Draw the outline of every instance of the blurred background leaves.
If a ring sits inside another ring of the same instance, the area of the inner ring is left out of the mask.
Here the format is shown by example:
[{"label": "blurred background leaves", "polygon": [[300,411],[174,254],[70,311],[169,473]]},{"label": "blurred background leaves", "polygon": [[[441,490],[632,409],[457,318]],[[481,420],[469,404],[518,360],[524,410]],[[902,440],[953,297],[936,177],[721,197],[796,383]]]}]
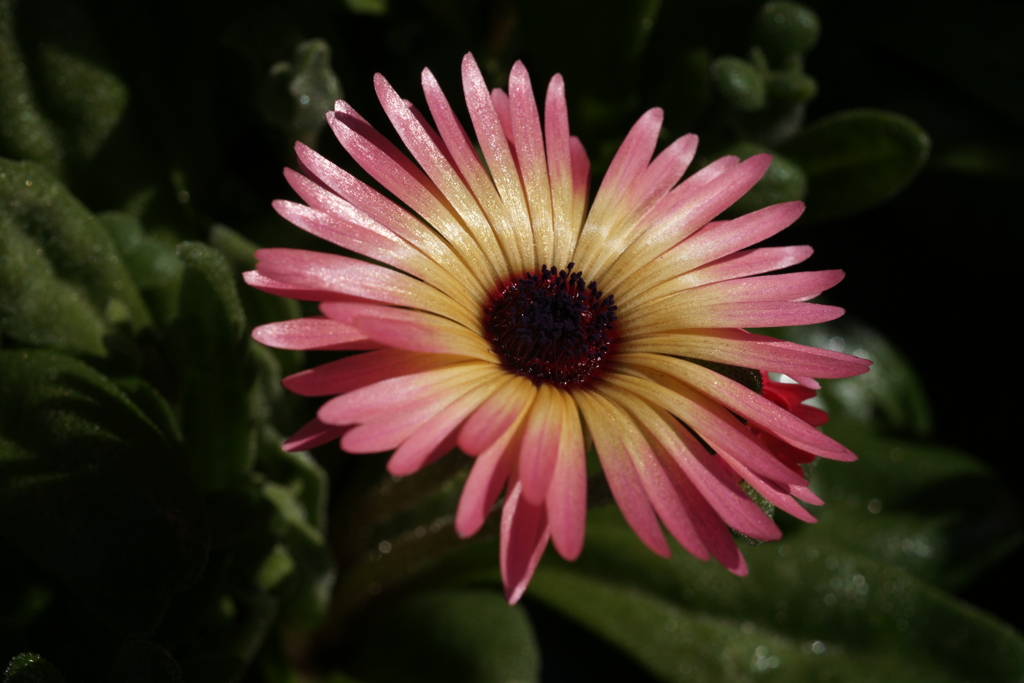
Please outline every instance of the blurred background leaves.
[{"label": "blurred background leaves", "polygon": [[[711,680],[1018,680],[1024,671],[1020,613],[1013,604],[1023,527],[1019,489],[1011,486],[1010,405],[979,378],[993,343],[977,321],[1001,327],[1013,270],[1006,242],[1024,177],[1016,160],[1024,150],[1024,52],[1018,39],[1024,11],[1018,3],[984,0],[968,9],[949,3],[600,0],[589,5],[535,0],[327,0],[142,4],[111,0],[0,0],[0,558],[0,662],[9,662],[4,681],[302,681]],[[493,521],[474,542],[458,542],[450,522],[465,469],[456,455],[409,479],[393,481],[378,458],[349,458],[329,444],[312,454],[281,452],[280,439],[308,419],[314,407],[281,391],[280,378],[322,357],[267,349],[247,339],[253,325],[299,316],[300,305],[240,285],[257,245],[322,247],[275,215],[269,201],[290,195],[279,169],[295,164],[291,145],[299,139],[356,172],[324,132],[322,113],[341,95],[384,131],[370,76],[378,70],[415,103],[420,69],[428,65],[456,101],[459,59],[473,50],[493,86],[502,86],[514,59],[524,59],[538,86],[557,71],[566,77],[573,130],[585,142],[598,178],[633,121],[651,105],[665,108],[665,141],[692,130],[702,136],[697,168],[724,154],[773,153],[774,166],[734,212],[804,198],[808,213],[774,243],[812,243],[821,267],[845,267],[851,275],[831,296],[855,315],[838,324],[781,332],[794,340],[872,358],[871,374],[826,385],[820,397],[832,416],[826,430],[861,455],[858,464],[819,463],[811,483],[827,503],[812,526],[779,515],[784,541],[745,549],[752,575],[741,580],[678,551],[666,562],[643,550],[611,507],[591,513],[586,550],[575,565],[547,557],[521,607],[507,608],[498,589]]]}]

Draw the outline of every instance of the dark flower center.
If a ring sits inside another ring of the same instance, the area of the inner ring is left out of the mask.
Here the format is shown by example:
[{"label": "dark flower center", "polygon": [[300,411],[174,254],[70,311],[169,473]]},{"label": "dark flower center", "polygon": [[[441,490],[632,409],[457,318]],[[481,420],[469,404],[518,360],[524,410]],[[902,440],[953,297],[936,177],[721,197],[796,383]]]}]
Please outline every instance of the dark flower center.
[{"label": "dark flower center", "polygon": [[586,283],[582,275],[572,271],[574,264],[570,263],[566,270],[559,271],[543,266],[540,273],[528,273],[499,288],[485,312],[485,327],[494,348],[508,368],[537,382],[549,382],[557,386],[581,386],[593,379],[601,370],[607,359],[613,341],[616,316],[613,295],[599,291],[595,282]]}]

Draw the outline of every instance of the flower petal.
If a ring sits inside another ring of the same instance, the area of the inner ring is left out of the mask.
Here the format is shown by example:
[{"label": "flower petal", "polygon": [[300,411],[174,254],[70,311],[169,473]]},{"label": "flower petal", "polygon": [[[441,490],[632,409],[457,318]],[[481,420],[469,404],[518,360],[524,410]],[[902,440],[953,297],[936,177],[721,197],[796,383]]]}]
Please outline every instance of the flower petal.
[{"label": "flower petal", "polygon": [[621,438],[624,430],[636,430],[632,420],[624,420],[612,410],[607,400],[584,389],[572,391],[592,437],[610,489],[626,520],[637,535],[653,552],[667,558],[671,553],[631,458],[631,454]]},{"label": "flower petal", "polygon": [[580,225],[574,219],[574,198],[572,156],[564,81],[557,73],[550,80],[546,94],[544,118],[545,145],[551,190],[554,234],[554,251],[551,264],[560,267],[569,263]]},{"label": "flower petal", "polygon": [[506,599],[510,605],[516,604],[522,596],[539,563],[550,537],[544,507],[531,505],[522,495],[522,484],[518,482],[510,489],[503,507],[500,534],[499,561]]},{"label": "flower petal", "polygon": [[753,367],[764,371],[827,378],[838,378],[858,375],[868,371],[871,361],[840,353],[778,340],[774,338],[733,329],[700,329],[638,336],[619,341],[621,353],[649,352],[689,358],[695,358],[744,367]]},{"label": "flower petal", "polygon": [[364,423],[381,417],[402,419],[403,406],[424,402],[435,396],[452,394],[465,384],[477,382],[500,371],[491,364],[474,361],[465,361],[446,365],[414,374],[395,377],[353,390],[328,401],[318,410],[318,417],[326,423],[340,425]]},{"label": "flower petal", "polygon": [[[517,166],[508,143],[507,137],[479,68],[471,54],[464,56],[462,67],[463,86],[470,117],[484,158],[502,201],[508,211],[516,253],[509,256],[513,272],[523,268],[529,270],[538,268],[541,264],[535,262],[529,213]],[[510,252],[513,245],[509,243]]]},{"label": "flower petal", "polygon": [[538,389],[537,395],[526,422],[519,459],[519,474],[523,487],[523,497],[533,505],[540,505],[544,502],[557,462],[561,440],[561,431],[565,418],[565,407],[560,395],[560,390],[545,382]]},{"label": "flower petal", "polygon": [[585,521],[587,506],[587,485],[584,440],[578,409],[574,400],[567,392],[559,391],[564,407],[563,420],[557,461],[546,499],[546,505],[553,544],[560,555],[571,562],[578,557],[583,548],[585,533]]},{"label": "flower petal", "polygon": [[388,304],[428,310],[472,327],[480,314],[472,314],[429,285],[398,271],[344,256],[303,250],[277,248],[273,249],[261,249],[256,252],[258,273],[274,280],[307,289],[362,298]]},{"label": "flower petal", "polygon": [[348,427],[341,427],[325,424],[316,417],[285,440],[281,447],[286,453],[311,449],[336,439],[340,439],[348,429]]},{"label": "flower petal", "polygon": [[454,448],[458,429],[468,416],[493,394],[504,389],[511,377],[504,375],[499,375],[476,385],[438,412],[430,421],[423,424],[399,446],[389,460],[387,466],[388,472],[396,476],[405,476],[413,474]]},{"label": "flower petal", "polygon": [[337,110],[327,120],[335,135],[352,157],[375,179],[440,232],[456,252],[469,264],[471,273],[484,275],[480,282],[486,285],[498,279],[498,275],[475,240],[453,213],[442,193],[424,173],[392,144],[376,131],[345,102],[339,101]]},{"label": "flower petal", "polygon": [[252,336],[256,341],[273,348],[296,350],[365,350],[377,348],[381,345],[372,340],[364,333],[352,326],[324,317],[316,317],[302,318],[260,325],[253,329]]},{"label": "flower petal", "polygon": [[478,456],[463,488],[456,513],[454,526],[457,533],[461,538],[466,538],[476,533],[483,525],[504,486],[515,463],[515,457],[520,449],[522,430],[529,404],[525,404],[514,420],[492,444]]},{"label": "flower petal", "polygon": [[681,291],[694,285],[686,282],[679,288],[662,292],[657,285],[681,276],[699,267],[728,256],[770,237],[790,225],[804,212],[803,202],[790,202],[783,204],[773,205],[730,221],[723,221],[710,230],[706,228],[681,242],[645,266],[625,275],[621,283],[610,282],[604,285],[615,291],[617,300],[624,304],[633,300],[633,293],[637,294],[637,303],[671,291]]},{"label": "flower petal", "polygon": [[286,389],[302,396],[321,396],[342,394],[355,389],[398,376],[413,374],[465,361],[464,357],[435,354],[422,354],[396,349],[387,348],[346,357],[284,377],[282,383]]},{"label": "flower petal", "polygon": [[248,285],[266,293],[287,298],[306,301],[365,301],[366,299],[334,292],[330,292],[317,288],[312,288],[293,285],[275,280],[254,270],[243,272],[243,279]]},{"label": "flower petal", "polygon": [[487,217],[502,248],[510,270],[516,272],[524,266],[509,211],[499,194],[487,171],[481,163],[471,140],[449,104],[432,73],[424,68],[421,81],[428,106],[438,131],[461,175],[473,193]]},{"label": "flower petal", "polygon": [[522,377],[514,376],[512,382],[505,391],[492,395],[465,423],[460,433],[458,444],[460,449],[470,455],[476,455],[485,451],[523,415],[535,400],[537,389],[534,383]]},{"label": "flower petal", "polygon": [[358,329],[367,337],[380,345],[420,352],[461,355],[495,363],[500,360],[480,335],[483,330],[470,330],[464,326],[442,317],[421,311],[369,304],[327,303],[320,309],[329,317]]},{"label": "flower petal", "polygon": [[299,162],[305,173],[332,190],[366,215],[375,226],[382,227],[413,246],[440,266],[468,289],[475,300],[482,301],[488,287],[482,287],[478,278],[455,253],[447,242],[419,219],[383,195],[338,167],[302,143],[296,143],[296,152]]},{"label": "flower petal", "polygon": [[605,380],[641,396],[648,397],[662,406],[689,427],[717,453],[728,451],[741,460],[750,469],[776,481],[798,484],[804,483],[804,479],[781,463],[763,445],[733,414],[695,389],[672,379],[671,375],[666,375],[658,358],[651,360],[638,358],[643,354],[636,354],[630,364],[639,370],[650,368],[658,377],[657,381],[650,378],[608,373]]},{"label": "flower petal", "polygon": [[[736,485],[733,474],[725,469],[718,460],[713,457],[680,422],[663,409],[644,400],[624,400],[620,397],[619,401],[633,413],[637,421],[651,431],[652,437],[666,454],[674,461],[675,467],[665,467],[677,478],[685,478],[692,486],[695,492],[711,506],[722,520],[732,528],[754,538],[765,540],[775,540],[781,536],[779,529],[749,497]],[[622,389],[607,386],[604,390],[611,396],[618,396]]]},{"label": "flower petal", "polygon": [[405,145],[455,210],[464,225],[478,245],[499,278],[507,277],[507,263],[488,220],[478,203],[446,156],[434,141],[428,131],[394,90],[382,75],[376,74],[374,80],[377,94],[385,111]]},{"label": "flower petal", "polygon": [[619,253],[615,251],[617,259],[606,268],[598,269],[590,276],[608,282],[614,282],[622,280],[635,270],[641,268],[679,242],[694,233],[734,203],[744,194],[763,176],[771,161],[769,155],[756,155],[742,162],[733,169],[715,178],[689,195],[669,213],[652,224],[643,234],[643,239],[636,240]]},{"label": "flower petal", "polygon": [[[714,371],[684,360],[652,354],[630,354],[622,360],[636,366],[642,366],[667,375],[695,388],[729,410],[741,416],[759,428],[801,449],[819,456],[842,461],[851,461],[856,459],[853,453],[780,406],[742,385]],[[777,480],[792,483],[803,483],[792,479],[775,477],[767,471],[762,471]],[[683,421],[693,425],[680,415]]]},{"label": "flower petal", "polygon": [[512,68],[509,80],[509,95],[512,133],[527,202],[533,234],[533,263],[561,266],[553,262],[554,252],[554,232],[551,184],[548,175],[543,133],[535,97],[529,76],[521,61],[516,61]]}]

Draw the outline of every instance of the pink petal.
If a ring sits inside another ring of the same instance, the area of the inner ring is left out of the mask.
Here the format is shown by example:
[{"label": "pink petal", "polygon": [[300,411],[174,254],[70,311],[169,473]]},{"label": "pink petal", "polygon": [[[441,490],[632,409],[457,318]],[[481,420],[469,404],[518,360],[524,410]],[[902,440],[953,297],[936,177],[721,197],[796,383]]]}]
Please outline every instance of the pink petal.
[{"label": "pink petal", "polygon": [[557,461],[565,410],[558,390],[551,385],[544,383],[538,389],[538,393],[527,419],[519,459],[519,474],[523,487],[523,497],[533,505],[542,505],[546,497]]},{"label": "pink petal", "polygon": [[548,174],[550,179],[555,242],[552,263],[557,264],[568,264],[571,260],[571,250],[574,245],[575,231],[573,204],[573,186],[572,153],[570,144],[569,125],[564,83],[561,75],[557,74],[549,81],[545,102],[544,123],[545,145],[547,154]]},{"label": "pink petal", "polygon": [[[414,274],[423,279],[431,279],[443,273],[435,264],[433,268],[428,267],[431,263],[423,255],[408,244],[378,226],[379,231],[366,228],[363,224],[374,224],[367,216],[360,217],[358,210],[299,174],[292,172],[293,185],[304,185],[318,188],[325,194],[336,198],[339,204],[332,213],[327,213],[316,208],[284,200],[277,200],[271,203],[277,213],[293,224],[314,235],[349,250]],[[302,192],[307,198],[310,192]]]},{"label": "pink petal", "polygon": [[584,419],[591,434],[610,489],[626,520],[642,542],[658,555],[668,557],[671,552],[632,461],[631,455],[622,440],[621,434],[624,430],[637,428],[631,421],[623,420],[609,409],[609,402],[583,388],[572,392],[583,414]]},{"label": "pink petal", "polygon": [[282,445],[282,449],[288,452],[293,452],[311,449],[336,439],[340,439],[348,429],[348,427],[339,427],[325,424],[315,417],[289,437]]},{"label": "pink petal", "polygon": [[431,72],[424,68],[421,81],[426,99],[439,133],[460,173],[485,212],[499,241],[503,244],[513,272],[524,267],[516,238],[516,232],[512,227],[512,219],[493,182],[477,156],[475,147],[453,111]]},{"label": "pink petal", "polygon": [[343,358],[287,376],[282,382],[286,389],[302,396],[321,396],[342,394],[355,389],[398,376],[414,374],[464,361],[463,357],[415,353],[396,349],[386,348]]},{"label": "pink petal", "polygon": [[805,208],[803,202],[795,201],[770,206],[732,220],[722,222],[712,229],[702,231],[671,250],[685,252],[687,260],[685,270],[692,269],[759,243],[780,232],[794,223],[802,214]]},{"label": "pink petal", "polygon": [[[802,214],[804,206],[802,202],[791,202],[768,207],[733,220],[710,223],[692,236],[682,241],[646,266],[626,275],[622,284],[610,283],[604,285],[615,291],[617,300],[625,302],[631,293],[644,289],[649,290],[662,279],[684,277],[694,269],[730,255],[770,237],[790,225]],[[681,291],[696,285],[683,281],[668,291]],[[646,297],[640,295],[640,302]],[[657,278],[651,283],[652,276]]]},{"label": "pink petal", "polygon": [[491,88],[490,95],[493,106],[507,141],[509,144],[513,159],[518,164],[518,156],[515,147],[514,136],[511,118],[511,108],[508,94],[502,88]]},{"label": "pink petal", "polygon": [[792,246],[788,247],[766,247],[741,251],[695,269],[677,279],[677,291],[710,283],[755,275],[781,269],[801,263],[812,255],[813,249],[808,246]]},{"label": "pink petal", "polygon": [[[731,572],[739,576],[745,576],[748,572],[747,565],[732,536],[721,519],[694,487],[693,482],[668,465],[669,472],[674,475],[673,480],[678,490],[680,499],[686,508],[697,534],[713,557]],[[774,538],[782,537],[780,531]]]},{"label": "pink petal", "polygon": [[783,485],[759,476],[747,468],[729,452],[725,451],[719,453],[725,462],[737,472],[739,476],[773,505],[800,520],[809,523],[813,523],[817,521],[810,513],[797,503],[786,489],[791,489],[796,487]]},{"label": "pink petal", "polygon": [[587,486],[584,438],[575,401],[566,392],[559,392],[565,407],[558,457],[546,500],[546,506],[553,544],[560,555],[571,562],[577,559],[583,548],[585,533],[585,521],[587,506]]},{"label": "pink petal", "polygon": [[[725,377],[714,371],[680,359],[666,358],[649,365],[669,372],[679,380],[692,386],[731,411],[741,416],[761,429],[800,449],[819,456],[838,460],[851,461],[856,459],[855,455],[847,449],[788,411],[739,383]],[[803,483],[787,479],[772,478],[790,483]]]},{"label": "pink petal", "polygon": [[445,318],[420,311],[368,304],[339,304],[323,304],[321,310],[331,318],[352,326],[380,345],[420,352],[461,355],[495,363],[500,361],[479,334]]},{"label": "pink petal", "polygon": [[[663,150],[633,182],[630,188],[630,199],[623,208],[623,223],[632,223],[638,227],[642,225],[641,218],[657,204],[681,178],[696,154],[698,139],[696,135],[689,134],[679,138]],[[629,232],[636,235],[635,228]]]},{"label": "pink petal", "polygon": [[638,421],[650,430],[663,451],[675,462],[665,465],[666,469],[672,476],[685,478],[723,521],[731,527],[752,537],[764,540],[773,540],[780,537],[781,533],[771,520],[749,498],[735,483],[734,474],[726,470],[718,459],[714,458],[680,422],[659,406],[653,406],[642,400],[620,400],[624,405],[628,405]]},{"label": "pink petal", "polygon": [[[628,212],[629,207],[624,205],[634,199],[630,191],[631,185],[649,164],[656,145],[663,118],[662,109],[654,108],[644,113],[633,126],[620,146],[603,179],[586,220],[574,259],[583,271],[597,275],[609,256],[621,253],[618,242],[625,236],[621,230],[616,230],[622,214]],[[609,237],[615,242],[608,248]]]},{"label": "pink petal", "polygon": [[[645,265],[705,225],[738,200],[763,176],[771,161],[769,155],[757,155],[741,163],[734,169],[716,178],[694,192],[665,216],[658,219],[644,234],[644,239],[633,242],[607,271],[608,282],[628,276],[629,272]],[[595,273],[594,277],[602,277],[605,273]]]},{"label": "pink petal", "polygon": [[672,535],[689,553],[702,560],[707,560],[709,556],[707,549],[696,531],[682,500],[651,445],[641,432],[633,430],[625,430],[620,433],[625,447],[629,452],[647,497],[658,516]]},{"label": "pink petal", "polygon": [[761,328],[815,324],[836,319],[844,314],[844,309],[833,306],[800,302],[733,302],[703,306],[676,306],[667,301],[661,306],[648,307],[657,313],[650,313],[647,307],[628,310],[621,318],[621,325],[632,333],[641,334],[679,329],[702,328]]},{"label": "pink petal", "polygon": [[388,472],[396,476],[404,476],[415,473],[438,457],[450,451],[455,446],[457,430],[467,417],[492,395],[503,390],[511,378],[506,376],[487,383],[482,383],[466,392],[441,410],[430,421],[425,423],[400,445],[389,460],[387,466]]},{"label": "pink petal", "polygon": [[[326,253],[293,249],[276,248],[257,250],[257,272],[267,278],[309,290],[318,290],[326,293],[348,295],[395,305],[425,308],[432,302],[451,301],[420,281],[394,270],[348,257]],[[451,305],[440,303],[441,307]]]},{"label": "pink petal", "polygon": [[[644,354],[634,354],[622,361],[638,367],[649,367],[660,376],[660,381],[608,373],[606,380],[662,406],[690,428],[716,452],[727,450],[742,460],[749,468],[774,480],[787,483],[802,484],[804,479],[781,463],[764,446],[733,414],[711,399],[686,385],[672,380],[674,368],[664,361],[669,360]],[[663,376],[667,367],[670,373]]]},{"label": "pink petal", "polygon": [[453,401],[459,387],[469,383],[480,382],[500,371],[491,365],[475,361],[467,361],[448,365],[414,374],[395,377],[356,389],[328,401],[318,410],[318,417],[326,423],[339,425],[363,423],[372,419],[387,419],[392,416],[400,419],[404,406],[421,403],[438,396],[450,396]]},{"label": "pink petal", "polygon": [[632,183],[641,176],[649,164],[655,149],[664,116],[663,109],[653,108],[646,111],[634,124],[627,134],[611,162],[599,188],[591,212],[591,216],[603,218],[615,211],[618,205],[629,200],[629,190]]},{"label": "pink petal", "polygon": [[485,290],[477,279],[477,273],[467,268],[465,264],[452,250],[449,244],[417,217],[400,207],[391,200],[336,166],[314,151],[300,143],[296,143],[296,152],[302,168],[366,215],[374,225],[385,228],[421,251],[438,264],[464,286],[482,294]]},{"label": "pink petal", "polygon": [[590,173],[591,165],[586,152],[579,138],[572,136],[570,140],[570,144],[572,159],[573,185],[573,216],[572,225],[575,229],[573,249],[575,250],[576,242],[584,224],[589,198]]},{"label": "pink petal", "polygon": [[516,604],[526,590],[547,545],[550,536],[544,507],[530,505],[522,495],[522,484],[517,482],[506,497],[501,519],[499,560],[506,599],[510,605]]},{"label": "pink petal", "polygon": [[792,375],[826,378],[839,378],[862,374],[869,369],[870,361],[839,353],[805,346],[739,330],[725,329],[701,329],[653,335],[645,335],[620,342],[622,353],[651,352],[700,359]]},{"label": "pink petal", "polygon": [[374,81],[378,96],[385,111],[405,145],[451,204],[482,248],[495,272],[505,275],[505,264],[500,248],[486,216],[452,165],[450,160],[438,146],[431,131],[421,123],[381,74],[376,74]]},{"label": "pink petal", "polygon": [[532,382],[516,375],[507,390],[493,394],[464,424],[460,433],[458,444],[461,450],[471,456],[479,454],[486,450],[520,418],[534,402],[538,390]]},{"label": "pink petal", "polygon": [[533,263],[533,250],[530,244],[532,234],[525,196],[519,178],[519,173],[506,134],[478,66],[471,54],[466,54],[462,65],[463,87],[470,116],[480,148],[502,201],[507,208],[513,233],[523,265],[528,268],[534,268],[540,264]]},{"label": "pink petal", "polygon": [[[432,387],[430,391],[424,391],[395,403],[391,411],[380,411],[362,420],[345,434],[341,442],[342,448],[349,453],[369,453],[389,451],[398,448],[425,426],[437,420],[439,415],[448,407],[481,388],[481,382],[464,382],[438,387]],[[414,458],[417,465],[423,465],[430,452],[409,452],[404,461],[388,462],[389,472],[402,476],[414,473],[418,467],[412,470]],[[438,444],[433,443],[430,450]],[[454,436],[451,441],[454,447]]]},{"label": "pink petal", "polygon": [[804,301],[815,297],[834,286],[845,277],[842,270],[829,270],[827,271],[809,271],[769,275],[737,279],[711,284],[688,290],[680,295],[682,299],[706,305],[714,303],[784,301]]},{"label": "pink petal", "polygon": [[457,533],[461,538],[467,538],[478,532],[496,502],[515,463],[516,455],[519,451],[522,432],[522,426],[526,413],[525,408],[515,421],[487,448],[477,457],[469,476],[463,487],[456,513],[454,526]]},{"label": "pink petal", "polygon": [[717,159],[696,172],[667,194],[645,217],[645,223],[650,224],[670,214],[714,180],[736,168],[740,162],[738,157],[729,155]]},{"label": "pink petal", "polygon": [[515,148],[527,201],[533,233],[534,261],[542,264],[553,264],[554,248],[554,227],[552,213],[551,185],[548,176],[543,133],[535,98],[528,72],[520,60],[512,66],[509,84],[509,92],[511,123]]},{"label": "pink petal", "polygon": [[253,329],[252,336],[256,341],[273,348],[297,350],[364,350],[378,348],[380,344],[371,340],[368,336],[354,327],[323,317],[308,317],[261,325]]},{"label": "pink petal", "polygon": [[278,281],[252,270],[243,273],[243,280],[250,286],[272,295],[307,301],[366,301],[362,298],[333,292],[329,292],[316,288],[310,288],[293,285]]},{"label": "pink petal", "polygon": [[[338,139],[353,158],[373,177],[403,202],[424,218],[446,238],[455,250],[482,267],[489,265],[479,246],[466,231],[461,223],[440,199],[441,193],[431,180],[391,143],[366,123],[347,103],[339,102],[340,109],[328,118],[328,122]],[[493,281],[497,274],[490,272],[486,280]]]}]

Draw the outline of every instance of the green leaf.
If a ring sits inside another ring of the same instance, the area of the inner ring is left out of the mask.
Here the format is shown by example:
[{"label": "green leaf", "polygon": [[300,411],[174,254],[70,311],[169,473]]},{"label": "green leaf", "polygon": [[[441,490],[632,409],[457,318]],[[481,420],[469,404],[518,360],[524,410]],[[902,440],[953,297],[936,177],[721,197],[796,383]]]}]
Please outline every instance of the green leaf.
[{"label": "green leaf", "polygon": [[[106,68],[91,19],[80,3],[39,0],[27,4],[3,0],[0,4],[0,154],[37,161],[59,175],[68,164],[79,163],[94,158],[120,121],[128,102],[128,90],[124,83]],[[54,21],[53,16],[61,16],[63,21]]]},{"label": "green leaf", "polygon": [[288,140],[298,139],[310,145],[315,144],[320,131],[327,125],[323,113],[332,109],[335,101],[342,96],[341,85],[331,66],[331,48],[323,38],[315,38],[297,43],[289,60],[279,61],[271,65],[260,90],[258,99],[261,112],[267,121],[279,127]]},{"label": "green leaf", "polygon": [[811,76],[800,71],[786,71],[784,72],[773,72],[768,75],[768,93],[771,100],[780,104],[790,106],[807,103],[816,97],[818,90],[817,81]]},{"label": "green leaf", "polygon": [[780,148],[781,152],[802,166],[809,182],[807,221],[818,222],[842,218],[870,208],[895,195],[911,181],[927,160],[932,143],[925,131],[907,117],[884,111],[863,109],[843,112],[820,119],[805,129]]},{"label": "green leaf", "polygon": [[883,565],[839,547],[805,540],[798,533],[780,544],[767,544],[745,550],[751,573],[745,578],[734,577],[717,565],[701,563],[676,547],[676,554],[668,561],[657,558],[643,547],[613,509],[591,518],[585,553],[575,566],[553,561],[541,565],[528,593],[582,624],[629,654],[662,681],[706,680],[853,681],[878,680],[878,671],[885,671],[885,680],[934,682],[1014,680],[1024,664],[1024,641],[1008,626],[921,582],[901,569]]},{"label": "green leaf", "polygon": [[195,582],[205,561],[209,534],[204,507],[184,472],[184,463],[173,443],[116,384],[83,363],[64,355],[46,351],[4,351],[0,353],[0,489],[0,532],[39,566],[72,589],[94,612],[119,632],[138,635],[154,628],[170,596]]},{"label": "green leaf", "polygon": [[[186,315],[199,308],[210,309],[215,305],[237,340],[241,339],[246,329],[246,320],[239,296],[235,277],[224,255],[214,247],[198,242],[182,242],[176,249],[177,256],[186,264],[190,280],[185,286],[190,290],[183,293],[182,312]],[[208,305],[202,300],[196,300],[200,293],[213,296]]]},{"label": "green leaf", "polygon": [[31,653],[23,653],[14,657],[9,664],[5,672],[4,683],[65,683],[65,680],[55,667],[39,655]]},{"label": "green leaf", "polygon": [[306,451],[288,452],[281,449],[281,435],[271,428],[265,427],[261,432],[261,440],[259,460],[259,469],[272,481],[286,488],[296,500],[302,511],[303,524],[310,526],[310,535],[323,533],[326,529],[327,503],[329,480],[326,472]]},{"label": "green leaf", "polygon": [[113,241],[102,225],[48,172],[37,164],[0,159],[0,332],[22,344],[52,347],[78,353],[105,355],[104,336],[123,323],[135,333],[150,323],[149,312]]},{"label": "green leaf", "polygon": [[773,64],[778,64],[791,55],[802,55],[810,51],[817,42],[820,32],[820,20],[812,10],[798,3],[781,0],[774,0],[764,4],[755,19],[753,33],[754,43],[762,48]]},{"label": "green leaf", "polygon": [[254,461],[256,445],[246,399],[252,377],[250,360],[245,352],[248,342],[244,337],[246,320],[236,285],[235,277],[223,255],[211,246],[195,242],[182,242],[176,250],[186,267],[180,293],[179,316],[168,330],[168,337],[181,382],[182,429],[189,444],[193,475],[203,489],[214,490],[233,485],[250,470]]},{"label": "green leaf", "polygon": [[742,112],[752,112],[762,110],[767,105],[767,85],[765,75],[751,63],[738,57],[724,56],[714,60],[710,66],[712,80],[719,94],[736,110]]},{"label": "green leaf", "polygon": [[[270,295],[248,286],[242,286],[239,291],[247,319],[254,326],[262,324],[301,317],[302,313],[300,304],[297,300]],[[237,279],[243,272],[254,269],[256,261],[254,253],[260,246],[236,231],[222,224],[216,224],[211,228],[209,240],[210,244],[224,255],[235,274]],[[301,369],[303,353],[274,350],[274,355],[287,366],[287,372],[295,372]]]},{"label": "green leaf", "polygon": [[522,607],[509,607],[497,592],[486,590],[460,589],[420,593],[380,615],[371,622],[360,626],[346,670],[367,683],[402,681],[408,683],[444,682],[483,683],[513,681],[540,681],[540,662],[537,643],[528,619]]},{"label": "green leaf", "polygon": [[54,170],[58,168],[61,154],[61,142],[51,122],[47,121],[36,100],[30,75],[25,64],[25,57],[16,32],[18,26],[15,15],[16,0],[0,0],[0,155],[33,160],[45,165]]},{"label": "green leaf", "polygon": [[802,541],[836,544],[889,565],[902,567],[919,577],[945,588],[956,589],[973,579],[1024,540],[1021,510],[1012,495],[989,468],[959,451],[922,442],[876,436],[856,421],[832,418],[826,431],[860,456],[859,462],[851,464],[821,461],[815,469],[813,484],[827,505],[819,513],[820,523],[799,529]]},{"label": "green leaf", "polygon": [[114,240],[127,268],[135,281],[154,316],[164,326],[178,315],[179,292],[185,268],[182,261],[175,252],[175,244],[146,233],[140,221],[131,214],[119,212],[106,212],[97,216]]}]

